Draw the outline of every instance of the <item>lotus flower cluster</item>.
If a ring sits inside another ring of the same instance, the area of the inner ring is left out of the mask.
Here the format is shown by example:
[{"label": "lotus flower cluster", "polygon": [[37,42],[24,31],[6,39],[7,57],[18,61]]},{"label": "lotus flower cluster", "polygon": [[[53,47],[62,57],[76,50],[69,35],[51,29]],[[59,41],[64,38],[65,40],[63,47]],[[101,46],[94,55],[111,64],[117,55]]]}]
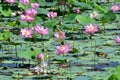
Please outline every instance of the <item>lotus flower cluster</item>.
[{"label": "lotus flower cluster", "polygon": [[110,9],[111,11],[116,12],[120,10],[120,4],[116,4],[110,7]]},{"label": "lotus flower cluster", "polygon": [[16,3],[15,2],[15,0],[5,0],[5,2],[12,4]]},{"label": "lotus flower cluster", "polygon": [[64,31],[58,30],[59,31],[55,32],[54,36],[56,36],[54,37],[61,40],[66,38],[65,33]]},{"label": "lotus flower cluster", "polygon": [[116,36],[115,41],[117,44],[120,44],[120,37],[118,36]]},{"label": "lotus flower cluster", "polygon": [[93,18],[97,18],[98,17],[98,13],[99,12],[95,11],[89,15],[91,16],[89,17]]},{"label": "lotus flower cluster", "polygon": [[21,4],[22,3],[24,5],[28,5],[30,3],[29,0],[19,0]]},{"label": "lotus flower cluster", "polygon": [[76,12],[78,15],[80,13],[80,9],[78,8],[77,8],[73,11]]},{"label": "lotus flower cluster", "polygon": [[26,38],[32,38],[34,30],[35,30],[35,33],[38,34],[45,35],[49,34],[49,29],[44,27],[45,26],[36,26],[33,28],[29,28],[31,29],[25,28],[21,29],[21,34],[20,32],[21,36],[22,36]]},{"label": "lotus flower cluster", "polygon": [[71,52],[71,48],[69,44],[67,42],[66,44],[57,46],[56,51],[58,55],[63,54],[65,54],[69,52],[70,50]]},{"label": "lotus flower cluster", "polygon": [[33,29],[24,28],[22,30],[21,28],[20,35],[23,36],[25,38],[32,38],[33,31],[31,30]]},{"label": "lotus flower cluster", "polygon": [[57,12],[50,12],[46,15],[50,18],[53,19],[56,17],[57,17]]},{"label": "lotus flower cluster", "polygon": [[90,25],[85,26],[85,32],[88,34],[92,35],[96,32],[98,32],[98,26],[93,24],[88,24]]},{"label": "lotus flower cluster", "polygon": [[34,20],[34,17],[37,13],[36,9],[29,8],[31,9],[27,9],[23,15],[21,15],[21,20],[25,21],[26,22],[30,22]]}]

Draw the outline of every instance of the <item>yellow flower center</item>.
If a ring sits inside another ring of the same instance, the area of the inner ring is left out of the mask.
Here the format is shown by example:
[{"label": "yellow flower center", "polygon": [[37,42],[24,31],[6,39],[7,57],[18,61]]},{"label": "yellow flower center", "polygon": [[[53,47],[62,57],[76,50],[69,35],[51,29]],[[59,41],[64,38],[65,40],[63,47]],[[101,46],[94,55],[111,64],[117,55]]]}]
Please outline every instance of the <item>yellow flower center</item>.
[{"label": "yellow flower center", "polygon": [[29,33],[28,29],[27,31],[26,29],[24,32],[25,35],[28,35]]},{"label": "yellow flower center", "polygon": [[66,50],[65,49],[65,46],[64,45],[61,47],[62,51]]},{"label": "yellow flower center", "polygon": [[90,26],[89,29],[91,31],[95,28],[92,26]]},{"label": "yellow flower center", "polygon": [[25,17],[28,19],[30,19],[30,16],[28,15]]},{"label": "yellow flower center", "polygon": [[96,17],[98,15],[95,13],[93,13],[93,17]]},{"label": "yellow flower center", "polygon": [[41,27],[40,26],[39,30],[43,30],[45,28]]}]

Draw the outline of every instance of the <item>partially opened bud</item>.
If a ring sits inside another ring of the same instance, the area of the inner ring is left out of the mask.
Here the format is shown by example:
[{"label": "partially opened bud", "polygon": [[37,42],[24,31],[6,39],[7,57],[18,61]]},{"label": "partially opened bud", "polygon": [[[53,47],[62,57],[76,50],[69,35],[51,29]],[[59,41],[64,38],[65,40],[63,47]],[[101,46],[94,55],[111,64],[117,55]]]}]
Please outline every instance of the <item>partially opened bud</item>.
[{"label": "partially opened bud", "polygon": [[62,25],[62,20],[60,20],[59,23],[59,25],[63,26]]},{"label": "partially opened bud", "polygon": [[44,59],[44,55],[41,53],[40,52],[37,56],[38,61],[40,61]]}]

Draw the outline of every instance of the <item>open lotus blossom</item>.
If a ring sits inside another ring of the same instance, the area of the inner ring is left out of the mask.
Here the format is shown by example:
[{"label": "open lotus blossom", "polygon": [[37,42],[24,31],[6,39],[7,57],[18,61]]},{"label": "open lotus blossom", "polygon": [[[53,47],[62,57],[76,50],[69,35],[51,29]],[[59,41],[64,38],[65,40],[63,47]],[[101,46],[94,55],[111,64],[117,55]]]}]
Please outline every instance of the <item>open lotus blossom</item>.
[{"label": "open lotus blossom", "polygon": [[94,32],[98,32],[98,26],[96,25],[90,24],[86,26],[85,27],[85,31],[87,34],[91,34],[89,35],[96,33]]},{"label": "open lotus blossom", "polygon": [[32,22],[34,19],[34,17],[29,15],[24,14],[20,16],[22,17],[20,19],[23,21],[28,22]]},{"label": "open lotus blossom", "polygon": [[120,4],[116,4],[110,7],[110,9],[111,11],[116,12],[120,10]]},{"label": "open lotus blossom", "polygon": [[37,56],[38,61],[42,61],[44,59],[44,55],[41,53],[40,52]]},{"label": "open lotus blossom", "polygon": [[22,3],[24,5],[28,5],[30,3],[29,0],[19,0],[21,4]]},{"label": "open lotus blossom", "polygon": [[56,51],[58,55],[67,53],[72,50],[71,49],[70,45],[66,43],[67,44],[57,46],[57,47]]},{"label": "open lotus blossom", "polygon": [[98,17],[98,13],[99,12],[95,11],[89,15],[91,16],[89,17],[93,18],[97,18]]},{"label": "open lotus blossom", "polygon": [[52,19],[56,17],[57,17],[57,12],[49,12],[47,15],[48,17]]},{"label": "open lotus blossom", "polygon": [[61,39],[65,39],[66,38],[65,33],[64,31],[58,30],[59,31],[55,32],[54,36],[56,37],[54,38]]},{"label": "open lotus blossom", "polygon": [[30,22],[34,20],[34,16],[36,15],[37,11],[34,9],[30,9],[32,8],[28,9],[27,9],[23,15],[22,14],[20,19],[26,22]]},{"label": "open lotus blossom", "polygon": [[21,28],[20,35],[26,38],[32,38],[33,31],[31,30],[33,29],[23,28],[22,30]]},{"label": "open lotus blossom", "polygon": [[120,44],[120,37],[118,36],[116,36],[115,41],[117,44]]},{"label": "open lotus blossom", "polygon": [[35,30],[37,34],[45,35],[49,34],[49,29],[44,27],[45,26],[35,26]]},{"label": "open lotus blossom", "polygon": [[34,9],[37,9],[39,6],[39,4],[37,3],[31,3],[31,7]]},{"label": "open lotus blossom", "polygon": [[80,9],[78,8],[77,8],[74,10],[77,14],[80,13]]},{"label": "open lotus blossom", "polygon": [[30,16],[35,16],[37,14],[37,10],[35,9],[29,8],[31,9],[27,9],[25,12],[25,14],[29,15]]},{"label": "open lotus blossom", "polygon": [[15,0],[6,0],[4,1],[11,4],[15,3]]}]

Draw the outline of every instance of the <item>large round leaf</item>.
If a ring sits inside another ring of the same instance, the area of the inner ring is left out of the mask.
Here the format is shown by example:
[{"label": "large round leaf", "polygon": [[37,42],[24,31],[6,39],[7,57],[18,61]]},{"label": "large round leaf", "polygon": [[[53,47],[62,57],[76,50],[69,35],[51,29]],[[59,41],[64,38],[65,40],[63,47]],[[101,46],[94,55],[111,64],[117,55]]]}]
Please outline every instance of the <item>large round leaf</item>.
[{"label": "large round leaf", "polygon": [[79,20],[80,24],[85,25],[92,23],[95,23],[95,20],[89,17],[81,16],[83,15],[78,15],[77,17],[76,15],[76,20]]}]

